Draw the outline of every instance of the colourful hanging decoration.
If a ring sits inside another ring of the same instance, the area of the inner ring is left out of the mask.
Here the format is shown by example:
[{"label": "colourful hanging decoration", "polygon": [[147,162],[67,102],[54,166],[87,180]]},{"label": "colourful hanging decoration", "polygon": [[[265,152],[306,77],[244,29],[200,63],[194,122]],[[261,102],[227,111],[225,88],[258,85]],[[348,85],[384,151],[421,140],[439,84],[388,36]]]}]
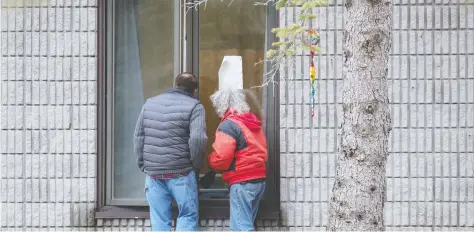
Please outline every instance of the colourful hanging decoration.
[{"label": "colourful hanging decoration", "polygon": [[311,83],[310,95],[312,111],[312,116],[313,118],[315,114],[314,110],[315,106],[315,89],[316,72],[314,64],[314,60],[315,52],[314,47],[319,45],[320,39],[320,35],[318,31],[314,29],[311,29],[307,30],[304,37],[304,44],[310,47],[310,54],[311,58],[310,63],[310,85]]}]

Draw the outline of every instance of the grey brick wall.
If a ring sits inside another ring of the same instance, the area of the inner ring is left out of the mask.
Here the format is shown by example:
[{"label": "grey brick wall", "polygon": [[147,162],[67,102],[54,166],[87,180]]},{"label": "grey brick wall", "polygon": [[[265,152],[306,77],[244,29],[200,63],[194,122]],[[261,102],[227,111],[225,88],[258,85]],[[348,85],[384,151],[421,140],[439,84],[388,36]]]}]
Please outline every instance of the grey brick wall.
[{"label": "grey brick wall", "polygon": [[[387,168],[387,201],[385,211],[385,223],[388,230],[439,229],[459,229],[474,230],[474,111],[474,7],[465,5],[463,1],[394,1],[393,18],[393,46],[389,63],[389,91],[394,126],[390,140],[390,155]],[[310,230],[325,227],[327,219],[327,202],[330,197],[335,173],[335,161],[340,135],[342,109],[341,105],[343,60],[342,55],[343,11],[343,1],[330,1],[330,6],[315,10],[319,18],[310,25],[321,30],[321,54],[315,58],[318,76],[316,117],[311,118],[308,76],[309,56],[296,56],[290,68],[281,70],[285,80],[281,84],[281,104],[280,108],[281,130],[281,198],[284,227]],[[297,7],[288,9],[280,14],[280,25],[290,25],[301,10]]]},{"label": "grey brick wall", "polygon": [[[96,49],[96,0],[3,0],[1,12],[1,105],[1,206],[1,230],[35,230],[42,229],[71,230],[149,230],[149,220],[93,220],[96,153],[95,149]],[[390,140],[391,154],[388,161],[387,180],[386,226],[388,230],[474,229],[474,127],[474,6],[461,4],[466,1],[395,1],[393,41],[390,63],[389,85],[394,127]],[[340,136],[341,113],[342,63],[343,2],[332,0],[329,6],[317,10],[318,18],[311,26],[321,29],[321,54],[317,56],[317,109],[315,118],[310,117],[308,74],[309,56],[295,56],[293,69],[282,70],[281,95],[281,200],[282,218],[280,228],[275,221],[258,222],[259,228],[267,230],[323,230],[327,220],[327,205],[335,173],[335,157]],[[226,230],[229,221],[209,220],[200,222],[203,230]],[[280,13],[282,26],[293,22],[299,8],[288,8]]]}]

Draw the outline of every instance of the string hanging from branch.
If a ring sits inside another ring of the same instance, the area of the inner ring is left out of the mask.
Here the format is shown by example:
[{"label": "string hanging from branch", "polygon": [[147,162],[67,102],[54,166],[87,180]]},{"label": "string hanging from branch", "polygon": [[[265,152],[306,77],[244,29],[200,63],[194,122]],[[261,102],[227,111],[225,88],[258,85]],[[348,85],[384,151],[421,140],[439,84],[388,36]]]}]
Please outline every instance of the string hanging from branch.
[{"label": "string hanging from branch", "polygon": [[304,44],[309,48],[310,54],[310,71],[309,69],[310,79],[309,77],[311,87],[310,91],[311,106],[312,112],[311,114],[313,118],[315,114],[315,101],[316,103],[315,97],[316,81],[315,83],[316,77],[316,71],[314,63],[314,57],[319,48],[318,46],[320,41],[320,33],[315,29],[307,29],[304,35]]}]

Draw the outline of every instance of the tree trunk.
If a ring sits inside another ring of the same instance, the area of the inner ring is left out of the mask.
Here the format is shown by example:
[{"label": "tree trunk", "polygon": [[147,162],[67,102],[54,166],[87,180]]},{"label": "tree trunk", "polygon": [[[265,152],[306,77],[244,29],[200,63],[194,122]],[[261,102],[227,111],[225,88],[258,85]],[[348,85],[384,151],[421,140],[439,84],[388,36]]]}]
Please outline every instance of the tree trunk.
[{"label": "tree trunk", "polygon": [[385,177],[388,152],[388,139],[391,128],[387,81],[389,52],[391,47],[392,13],[392,5],[391,0],[345,0],[345,25],[343,37],[344,61],[343,76],[344,80],[343,95],[343,118],[341,148],[338,154],[336,176],[333,192],[329,205],[329,219],[327,230],[334,231],[356,230],[361,231],[379,231],[384,230],[383,212],[385,199],[386,184]]}]

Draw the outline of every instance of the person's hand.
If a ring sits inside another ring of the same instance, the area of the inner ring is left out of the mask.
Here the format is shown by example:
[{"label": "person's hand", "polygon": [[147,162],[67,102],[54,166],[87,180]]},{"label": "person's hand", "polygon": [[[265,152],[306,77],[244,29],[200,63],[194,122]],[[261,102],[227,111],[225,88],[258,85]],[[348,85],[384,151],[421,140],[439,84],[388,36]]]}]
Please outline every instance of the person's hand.
[{"label": "person's hand", "polygon": [[212,170],[207,173],[200,179],[199,183],[204,189],[208,189],[213,184],[215,180],[215,177],[216,173]]}]

